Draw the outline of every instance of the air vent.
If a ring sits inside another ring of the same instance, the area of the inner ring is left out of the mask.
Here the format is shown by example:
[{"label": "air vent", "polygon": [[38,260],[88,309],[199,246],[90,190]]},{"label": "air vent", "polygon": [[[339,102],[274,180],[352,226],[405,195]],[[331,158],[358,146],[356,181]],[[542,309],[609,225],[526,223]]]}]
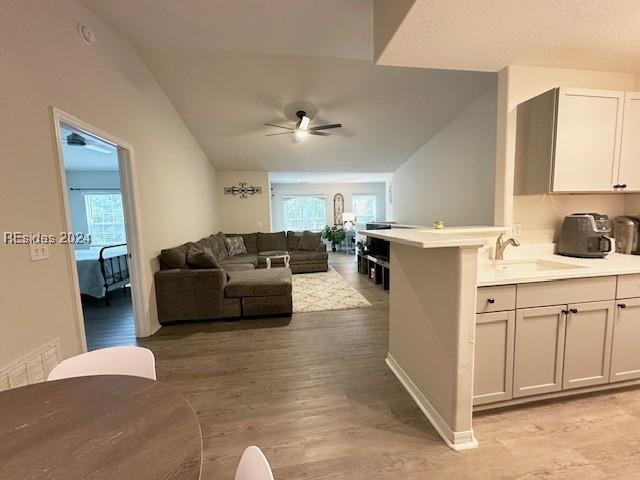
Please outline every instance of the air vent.
[{"label": "air vent", "polygon": [[48,375],[51,371],[59,362],[61,357],[60,352],[59,339],[56,339],[33,352],[12,363],[12,364],[0,370],[0,391],[41,382],[45,381]]}]

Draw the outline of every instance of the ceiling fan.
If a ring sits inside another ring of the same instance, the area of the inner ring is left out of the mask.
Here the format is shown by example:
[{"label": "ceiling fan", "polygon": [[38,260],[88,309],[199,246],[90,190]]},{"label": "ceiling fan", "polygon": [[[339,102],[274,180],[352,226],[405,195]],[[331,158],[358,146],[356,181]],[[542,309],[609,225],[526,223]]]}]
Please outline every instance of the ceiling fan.
[{"label": "ceiling fan", "polygon": [[264,125],[280,128],[288,131],[284,132],[265,134],[269,136],[293,134],[295,142],[304,139],[307,135],[326,136],[330,136],[331,134],[323,131],[331,129],[341,128],[342,124],[338,123],[334,124],[329,124],[314,126],[310,126],[311,119],[307,116],[305,111],[300,110],[295,113],[299,120],[294,127],[290,127],[269,123]]},{"label": "ceiling fan", "polygon": [[82,147],[101,153],[106,154],[112,153],[112,151],[101,146],[98,142],[94,141],[90,138],[89,139],[75,132],[71,132],[70,134],[63,139],[69,146]]}]

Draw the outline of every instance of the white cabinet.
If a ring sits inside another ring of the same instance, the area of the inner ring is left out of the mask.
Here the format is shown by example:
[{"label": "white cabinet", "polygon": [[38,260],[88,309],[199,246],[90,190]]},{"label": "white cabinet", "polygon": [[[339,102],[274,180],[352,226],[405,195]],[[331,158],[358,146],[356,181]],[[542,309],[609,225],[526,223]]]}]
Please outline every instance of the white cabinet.
[{"label": "white cabinet", "polygon": [[637,379],[640,379],[640,298],[632,298],[634,299],[619,300],[617,304],[613,332],[613,340],[611,360],[610,381],[614,382]]},{"label": "white cabinet", "polygon": [[503,312],[478,314],[476,318],[473,404],[477,405],[512,399],[513,359],[514,351],[515,311],[505,311]]},{"label": "white cabinet", "polygon": [[604,384],[609,382],[610,363],[615,301],[607,301],[568,305],[564,354],[563,379],[563,390]]},{"label": "white cabinet", "polygon": [[618,183],[623,186],[623,191],[640,191],[640,92],[627,92],[625,95],[624,116],[620,157],[618,176]]},{"label": "white cabinet", "polygon": [[561,391],[562,387],[562,378],[565,334],[566,306],[552,306],[517,310],[514,355],[514,367],[513,398]]},{"label": "white cabinet", "polygon": [[[625,154],[621,156],[623,131],[629,118],[629,132],[638,132],[640,117],[639,95],[630,94],[625,97],[625,92],[602,90],[567,88],[556,88],[520,104],[517,110],[515,188],[517,194],[588,192],[618,192],[629,191],[636,180],[640,189],[640,166],[625,159],[636,158],[640,148],[640,140],[631,133],[624,149]],[[619,188],[624,181],[628,189]],[[628,114],[625,118],[625,106]]]},{"label": "white cabinet", "polygon": [[552,187],[552,192],[612,192],[617,182],[618,164],[624,106],[624,92],[560,88],[558,94],[556,132]]}]

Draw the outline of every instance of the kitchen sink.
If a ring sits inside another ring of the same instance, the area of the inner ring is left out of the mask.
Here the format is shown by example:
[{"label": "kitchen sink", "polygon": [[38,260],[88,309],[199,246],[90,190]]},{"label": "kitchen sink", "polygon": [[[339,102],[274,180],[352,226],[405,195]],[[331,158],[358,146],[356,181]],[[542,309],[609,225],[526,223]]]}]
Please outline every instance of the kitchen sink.
[{"label": "kitchen sink", "polygon": [[585,266],[568,263],[546,260],[537,260],[515,260],[509,261],[495,262],[491,265],[495,270],[498,273],[502,272],[511,274],[528,273],[575,269],[585,268]]}]

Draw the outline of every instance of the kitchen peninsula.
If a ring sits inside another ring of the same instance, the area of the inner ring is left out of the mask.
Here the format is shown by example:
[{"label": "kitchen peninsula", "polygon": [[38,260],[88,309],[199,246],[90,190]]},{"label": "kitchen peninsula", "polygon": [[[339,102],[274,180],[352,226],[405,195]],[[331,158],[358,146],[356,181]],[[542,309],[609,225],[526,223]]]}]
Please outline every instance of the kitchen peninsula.
[{"label": "kitchen peninsula", "polygon": [[495,238],[494,226],[491,230],[467,229],[462,233],[448,230],[440,232],[426,229],[399,229],[360,231],[361,234],[390,241],[390,271],[391,281],[390,296],[388,365],[448,445],[457,451],[478,446],[472,428],[474,339],[478,269],[478,249]]},{"label": "kitchen peninsula", "polygon": [[640,384],[640,350],[636,347],[640,332],[640,257],[613,253],[602,259],[581,259],[555,255],[553,243],[508,249],[505,261],[495,262],[491,246],[495,241],[495,230],[477,228],[465,232],[397,229],[365,231],[359,233],[390,241],[390,287],[389,342],[387,364],[450,448],[462,450],[477,446],[472,427],[473,411],[488,409]]}]

